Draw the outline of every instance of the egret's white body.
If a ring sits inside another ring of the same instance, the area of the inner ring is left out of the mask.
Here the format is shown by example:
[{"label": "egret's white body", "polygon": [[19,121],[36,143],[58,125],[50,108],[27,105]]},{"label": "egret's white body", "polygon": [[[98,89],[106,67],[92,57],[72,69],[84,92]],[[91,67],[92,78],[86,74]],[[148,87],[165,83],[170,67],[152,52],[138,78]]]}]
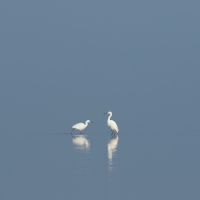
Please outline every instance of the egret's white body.
[{"label": "egret's white body", "polygon": [[112,117],[112,112],[110,111],[104,114],[108,114],[109,116],[107,122],[108,126],[111,130],[112,134],[114,133],[118,133],[119,131],[118,127],[115,121],[109,119]]},{"label": "egret's white body", "polygon": [[81,131],[85,129],[88,125],[88,123],[94,123],[89,120],[87,120],[84,125],[84,123],[78,123],[72,126],[72,130],[71,134],[75,129],[80,131],[80,135],[81,133]]}]

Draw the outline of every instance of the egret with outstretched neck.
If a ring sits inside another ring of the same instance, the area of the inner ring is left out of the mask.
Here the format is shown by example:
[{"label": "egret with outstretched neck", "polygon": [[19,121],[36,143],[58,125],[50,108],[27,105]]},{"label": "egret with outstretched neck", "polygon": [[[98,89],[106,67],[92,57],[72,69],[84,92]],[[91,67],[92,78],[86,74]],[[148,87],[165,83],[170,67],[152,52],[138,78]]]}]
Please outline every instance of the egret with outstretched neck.
[{"label": "egret with outstretched neck", "polygon": [[84,125],[84,123],[78,123],[72,126],[72,130],[71,135],[72,133],[75,129],[80,131],[80,135],[81,133],[81,131],[85,129],[88,125],[88,123],[94,123],[89,120],[87,120]]},{"label": "egret with outstretched neck", "polygon": [[112,134],[120,132],[119,131],[118,127],[115,121],[109,119],[112,117],[112,112],[110,111],[106,113],[103,114],[108,114],[109,116],[107,122],[108,126],[111,130]]}]

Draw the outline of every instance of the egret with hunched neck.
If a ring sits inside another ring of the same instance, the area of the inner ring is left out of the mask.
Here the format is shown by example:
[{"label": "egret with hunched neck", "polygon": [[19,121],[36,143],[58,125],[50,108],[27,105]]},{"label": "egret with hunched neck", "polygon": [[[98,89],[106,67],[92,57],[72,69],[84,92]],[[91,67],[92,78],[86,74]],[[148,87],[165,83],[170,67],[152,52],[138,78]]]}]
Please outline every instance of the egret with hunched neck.
[{"label": "egret with hunched neck", "polygon": [[107,122],[108,126],[111,130],[112,134],[120,132],[119,131],[118,127],[115,121],[109,119],[112,117],[112,112],[110,111],[106,113],[103,114],[108,114],[109,116]]},{"label": "egret with hunched neck", "polygon": [[72,130],[71,135],[72,133],[75,129],[80,131],[80,135],[81,133],[81,131],[85,129],[88,125],[88,123],[94,123],[89,120],[87,120],[84,125],[84,123],[78,123],[72,126]]}]

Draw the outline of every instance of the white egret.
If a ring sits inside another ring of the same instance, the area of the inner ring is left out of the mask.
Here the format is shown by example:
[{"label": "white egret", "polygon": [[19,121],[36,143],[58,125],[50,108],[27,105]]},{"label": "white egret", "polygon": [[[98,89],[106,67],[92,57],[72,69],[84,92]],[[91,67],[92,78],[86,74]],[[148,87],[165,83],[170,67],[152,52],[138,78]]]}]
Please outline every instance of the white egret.
[{"label": "white egret", "polygon": [[109,119],[112,117],[112,112],[110,111],[106,113],[103,114],[108,114],[109,116],[107,122],[108,126],[111,130],[112,134],[114,133],[118,133],[119,131],[118,127],[115,121]]},{"label": "white egret", "polygon": [[72,126],[72,130],[71,135],[72,133],[75,129],[80,131],[80,135],[81,133],[81,131],[85,129],[88,125],[88,123],[94,123],[89,120],[87,120],[84,125],[84,123],[78,123]]}]

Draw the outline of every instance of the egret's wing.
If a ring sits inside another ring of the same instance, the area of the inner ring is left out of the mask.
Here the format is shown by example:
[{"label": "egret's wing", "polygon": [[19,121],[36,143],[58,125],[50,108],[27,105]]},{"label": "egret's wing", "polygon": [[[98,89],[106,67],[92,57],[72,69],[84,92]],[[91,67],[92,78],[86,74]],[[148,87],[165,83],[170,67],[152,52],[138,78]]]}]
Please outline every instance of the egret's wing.
[{"label": "egret's wing", "polygon": [[84,123],[79,122],[81,123],[78,123],[72,126],[72,128],[78,128]]},{"label": "egret's wing", "polygon": [[113,129],[117,132],[119,131],[118,127],[115,121],[111,120],[112,125]]}]

